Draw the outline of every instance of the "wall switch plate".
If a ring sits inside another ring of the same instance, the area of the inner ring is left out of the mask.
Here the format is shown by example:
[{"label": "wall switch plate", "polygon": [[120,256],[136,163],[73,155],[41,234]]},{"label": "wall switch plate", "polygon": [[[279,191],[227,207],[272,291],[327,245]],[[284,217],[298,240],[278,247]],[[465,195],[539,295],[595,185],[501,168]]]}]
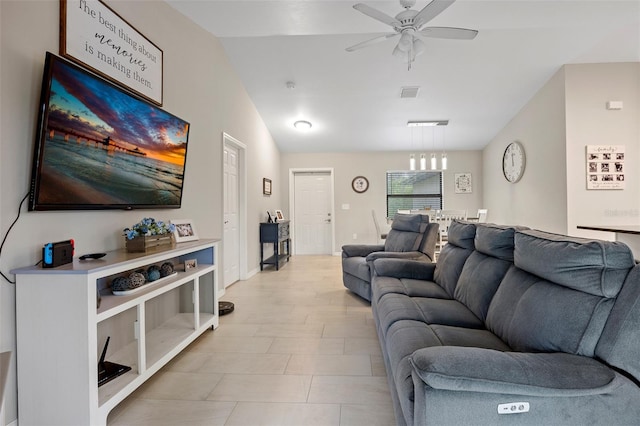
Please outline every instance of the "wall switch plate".
[{"label": "wall switch plate", "polygon": [[349,210],[350,208],[350,204],[342,204],[341,208],[343,209],[341,210]]},{"label": "wall switch plate", "polygon": [[528,402],[514,402],[510,403],[498,404],[498,414],[511,414],[524,413],[529,412],[530,406]]}]

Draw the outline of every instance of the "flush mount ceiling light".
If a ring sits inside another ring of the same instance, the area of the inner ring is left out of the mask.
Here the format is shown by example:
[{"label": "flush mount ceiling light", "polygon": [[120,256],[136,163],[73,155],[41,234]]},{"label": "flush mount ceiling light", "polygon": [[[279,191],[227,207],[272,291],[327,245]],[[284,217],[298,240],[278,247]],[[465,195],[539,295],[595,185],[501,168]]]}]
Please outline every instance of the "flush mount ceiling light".
[{"label": "flush mount ceiling light", "polygon": [[293,123],[294,127],[299,130],[310,130],[313,124],[308,121],[303,120],[299,120]]},{"label": "flush mount ceiling light", "polygon": [[408,121],[407,124],[408,127],[415,127],[444,126],[448,125],[448,120],[426,120],[422,121]]}]

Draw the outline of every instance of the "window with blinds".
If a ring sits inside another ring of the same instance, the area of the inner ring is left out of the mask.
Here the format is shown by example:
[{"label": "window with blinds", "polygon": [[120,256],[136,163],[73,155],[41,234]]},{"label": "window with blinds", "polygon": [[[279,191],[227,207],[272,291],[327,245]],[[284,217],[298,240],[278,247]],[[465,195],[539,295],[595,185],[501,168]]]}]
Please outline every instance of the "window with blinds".
[{"label": "window with blinds", "polygon": [[438,171],[387,171],[387,217],[392,217],[396,214],[398,210],[409,210],[430,208],[431,209],[442,209],[442,172]]}]

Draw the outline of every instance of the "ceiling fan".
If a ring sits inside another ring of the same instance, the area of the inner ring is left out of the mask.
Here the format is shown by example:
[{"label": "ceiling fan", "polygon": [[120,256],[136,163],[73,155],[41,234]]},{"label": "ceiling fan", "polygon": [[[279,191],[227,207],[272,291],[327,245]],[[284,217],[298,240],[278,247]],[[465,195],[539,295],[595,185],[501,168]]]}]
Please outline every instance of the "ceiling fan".
[{"label": "ceiling fan", "polygon": [[424,52],[424,42],[417,37],[439,38],[463,40],[470,40],[476,37],[479,31],[470,29],[447,27],[425,27],[426,24],[455,2],[455,0],[433,0],[420,11],[411,9],[415,4],[417,0],[400,0],[400,5],[406,9],[393,17],[362,3],[355,4],[353,8],[370,17],[391,26],[395,32],[382,35],[367,41],[345,48],[350,52],[399,36],[400,40],[393,51],[393,55],[407,60],[409,70],[416,56]]}]

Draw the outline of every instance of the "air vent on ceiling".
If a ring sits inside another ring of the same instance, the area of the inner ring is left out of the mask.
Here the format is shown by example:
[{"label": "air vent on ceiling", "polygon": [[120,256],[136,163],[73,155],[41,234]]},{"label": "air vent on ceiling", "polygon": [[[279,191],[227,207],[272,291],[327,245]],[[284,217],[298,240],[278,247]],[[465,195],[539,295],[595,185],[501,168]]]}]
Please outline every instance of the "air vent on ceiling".
[{"label": "air vent on ceiling", "polygon": [[416,98],[420,89],[420,87],[416,86],[412,87],[402,87],[401,89],[401,93],[400,97],[403,98]]}]

